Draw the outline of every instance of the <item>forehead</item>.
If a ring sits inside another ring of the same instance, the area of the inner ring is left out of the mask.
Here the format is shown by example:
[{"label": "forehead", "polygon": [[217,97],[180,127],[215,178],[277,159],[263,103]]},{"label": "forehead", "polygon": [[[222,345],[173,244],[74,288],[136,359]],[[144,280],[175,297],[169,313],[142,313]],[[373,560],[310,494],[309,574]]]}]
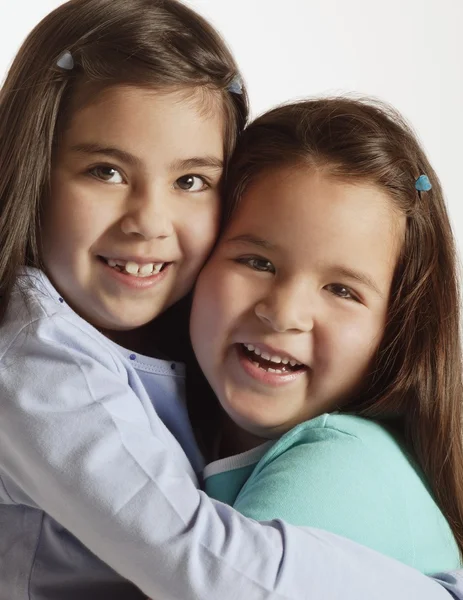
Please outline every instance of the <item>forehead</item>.
[{"label": "forehead", "polygon": [[405,218],[397,212],[387,194],[373,185],[366,183],[351,184],[338,181],[319,170],[292,167],[280,169],[262,174],[246,191],[239,204],[226,232],[226,238],[244,234],[251,234],[266,241],[286,254],[296,255],[300,259],[321,264],[353,262],[369,265],[395,263],[400,249],[405,228]]},{"label": "forehead", "polygon": [[207,154],[223,156],[224,130],[224,120],[223,111],[220,101],[210,95],[206,98],[203,92],[190,90],[161,90],[121,85],[106,88],[94,94],[87,90],[78,90],[74,98],[62,137],[61,145],[67,146],[83,141],[96,141],[122,148],[137,155],[152,152],[154,148],[162,145],[164,154],[173,154],[185,157]]}]

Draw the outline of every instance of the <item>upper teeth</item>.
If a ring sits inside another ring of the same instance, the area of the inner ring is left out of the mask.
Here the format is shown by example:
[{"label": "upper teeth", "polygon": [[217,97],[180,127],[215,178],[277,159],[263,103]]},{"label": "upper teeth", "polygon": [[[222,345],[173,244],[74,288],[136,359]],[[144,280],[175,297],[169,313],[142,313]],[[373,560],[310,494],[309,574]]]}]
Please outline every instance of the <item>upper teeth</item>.
[{"label": "upper teeth", "polygon": [[261,351],[258,347],[255,347],[251,344],[244,343],[246,344],[243,344],[249,351],[254,352],[257,356],[261,356],[265,360],[277,363],[290,364],[291,366],[302,365],[295,360],[288,357],[284,357],[277,355],[271,355],[265,351]]},{"label": "upper teeth", "polygon": [[164,263],[147,263],[140,265],[133,261],[126,261],[115,259],[108,259],[107,263],[110,267],[114,267],[119,266],[125,269],[128,274],[144,277],[159,273]]}]

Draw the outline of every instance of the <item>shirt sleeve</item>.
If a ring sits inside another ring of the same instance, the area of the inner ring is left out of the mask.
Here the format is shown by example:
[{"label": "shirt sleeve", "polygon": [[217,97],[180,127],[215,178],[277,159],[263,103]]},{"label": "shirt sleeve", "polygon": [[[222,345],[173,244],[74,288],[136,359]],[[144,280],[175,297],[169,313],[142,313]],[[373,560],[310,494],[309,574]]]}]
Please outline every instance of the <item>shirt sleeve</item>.
[{"label": "shirt sleeve", "polygon": [[463,570],[457,570],[453,571],[436,575],[435,578],[444,588],[448,590],[450,595],[457,600],[463,600]]},{"label": "shirt sleeve", "polygon": [[14,502],[26,502],[28,498],[67,529],[95,554],[152,598],[171,600],[300,600],[308,599],[405,600],[414,597],[424,600],[448,600],[449,595],[440,584],[401,564],[336,535],[312,529],[297,528],[278,521],[261,524],[243,516],[229,506],[213,501],[196,488],[190,476],[176,464],[168,447],[154,434],[139,400],[122,378],[109,370],[95,353],[93,340],[81,341],[78,348],[44,337],[38,338],[33,332],[20,339],[3,360],[0,381],[1,414],[0,425],[0,459],[11,488],[9,492]]}]

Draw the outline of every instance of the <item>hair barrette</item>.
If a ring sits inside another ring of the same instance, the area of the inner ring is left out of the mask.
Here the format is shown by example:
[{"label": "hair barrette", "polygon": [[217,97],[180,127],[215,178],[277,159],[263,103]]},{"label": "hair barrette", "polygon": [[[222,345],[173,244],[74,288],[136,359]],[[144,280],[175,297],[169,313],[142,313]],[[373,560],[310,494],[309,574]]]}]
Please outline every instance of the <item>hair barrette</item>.
[{"label": "hair barrette", "polygon": [[431,190],[432,189],[432,185],[427,175],[423,174],[416,179],[415,184],[415,189],[419,192],[426,192]]},{"label": "hair barrette", "polygon": [[61,54],[56,63],[57,66],[65,70],[71,70],[73,69],[75,64],[71,52],[67,50]]},{"label": "hair barrette", "polygon": [[228,86],[227,89],[229,92],[241,95],[243,92],[243,84],[241,79],[240,76],[236,75]]}]

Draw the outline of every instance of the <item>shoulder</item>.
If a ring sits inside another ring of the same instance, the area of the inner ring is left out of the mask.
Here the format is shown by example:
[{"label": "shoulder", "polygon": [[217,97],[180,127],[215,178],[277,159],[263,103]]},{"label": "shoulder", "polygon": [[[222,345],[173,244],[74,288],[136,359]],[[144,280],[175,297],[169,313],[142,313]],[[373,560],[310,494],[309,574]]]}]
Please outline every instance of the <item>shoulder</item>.
[{"label": "shoulder", "polygon": [[37,275],[34,268],[33,276],[23,277],[14,288],[6,314],[0,328],[0,360],[4,364],[18,358],[24,362],[40,348],[40,353],[61,354],[72,353],[77,361],[79,356],[87,356],[97,360],[114,369],[117,355],[111,343],[93,327],[73,311],[54,289],[43,275]]},{"label": "shoulder", "polygon": [[428,572],[436,571],[450,557],[448,565],[454,564],[454,546],[448,544],[448,526],[428,490],[422,474],[408,455],[404,448],[384,426],[369,420],[349,415],[324,415],[295,427],[278,441],[260,461],[238,496],[235,507],[249,517],[259,520],[282,519],[299,526],[309,526],[326,530],[351,539],[419,568],[425,567]]},{"label": "shoulder", "polygon": [[318,443],[328,446],[336,446],[348,444],[352,447],[366,446],[378,449],[384,447],[400,450],[400,445],[395,436],[383,425],[375,421],[352,415],[334,413],[325,414],[300,424],[282,436],[269,452],[275,455],[291,448],[310,444],[312,448]]},{"label": "shoulder", "polygon": [[[382,467],[385,455],[376,453],[373,437],[383,434],[381,426],[354,416],[325,414],[297,426],[282,437],[269,449],[259,462],[238,497],[237,508],[253,518],[283,518],[294,524],[326,528],[336,532],[347,531],[340,526],[354,518],[368,521],[369,525],[373,525],[375,508],[380,500],[383,506],[389,503],[384,496],[391,484],[391,477],[385,477]],[[388,457],[387,464],[396,462]]]},{"label": "shoulder", "polygon": [[289,469],[309,471],[316,477],[321,471],[339,475],[339,482],[351,477],[357,479],[367,475],[376,479],[381,476],[385,480],[390,480],[401,474],[404,478],[416,472],[416,466],[406,450],[402,440],[385,426],[375,421],[352,415],[335,414],[325,414],[300,424],[281,437],[268,451],[260,461],[255,470],[255,476],[264,470]]},{"label": "shoulder", "polygon": [[458,563],[458,553],[447,523],[429,490],[423,473],[398,436],[380,423],[350,415],[334,414],[321,416],[298,426],[281,438],[263,457],[241,491],[235,506],[249,517],[259,520],[279,518],[300,526],[310,526],[330,531],[351,539],[427,572],[438,572]]},{"label": "shoulder", "polygon": [[[336,527],[333,531],[346,531],[338,528],[353,517],[374,524],[377,504],[392,511],[393,507],[403,505],[396,498],[402,498],[403,487],[398,482],[413,473],[400,449],[391,441],[380,425],[362,418],[348,415],[321,415],[294,428],[279,440],[260,460],[239,496],[239,505],[247,510],[249,505],[255,503],[256,494],[260,496],[259,507],[266,506],[265,518],[284,515],[290,517],[289,521],[297,525],[331,526],[336,520]],[[375,439],[381,440],[383,434],[387,441],[387,450],[379,450],[383,443],[375,444]]]}]

